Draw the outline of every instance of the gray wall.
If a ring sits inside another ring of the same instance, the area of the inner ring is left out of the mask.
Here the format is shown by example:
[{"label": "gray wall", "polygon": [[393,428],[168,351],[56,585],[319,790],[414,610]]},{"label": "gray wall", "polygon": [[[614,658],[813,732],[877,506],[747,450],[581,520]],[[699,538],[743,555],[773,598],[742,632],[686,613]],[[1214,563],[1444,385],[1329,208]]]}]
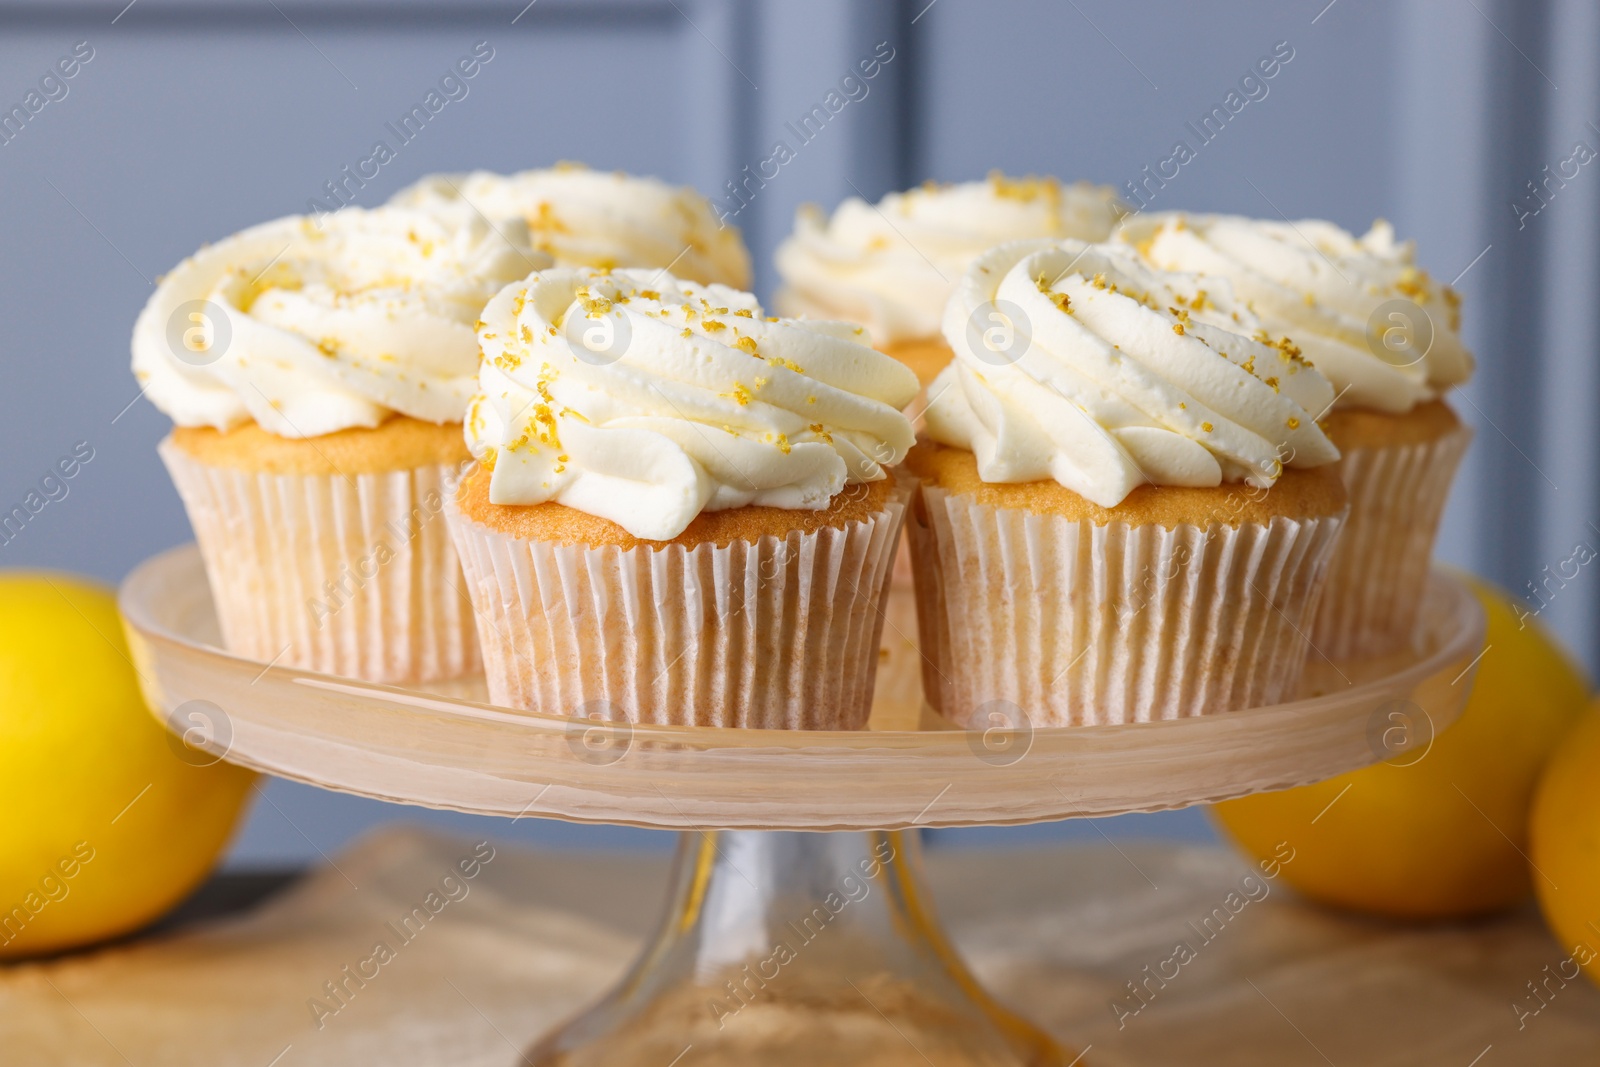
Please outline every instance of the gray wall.
[{"label": "gray wall", "polygon": [[[1586,170],[1519,230],[1510,201],[1581,138],[1596,148],[1598,14],[1583,0],[1325,0],[1227,3],[1000,0],[660,0],[426,5],[391,2],[189,4],[142,0],[135,3],[0,4],[0,104],[18,100],[78,41],[89,41],[95,56],[0,154],[0,366],[0,503],[7,507],[79,440],[92,444],[96,458],[16,540],[0,548],[0,566],[58,566],[116,580],[144,556],[189,537],[181,508],[152,450],[168,423],[143,400],[126,369],[128,331],[156,276],[199,245],[259,220],[300,210],[476,41],[490,41],[495,58],[356,199],[369,206],[431,169],[522,168],[567,158],[689,182],[716,197],[881,40],[896,50],[886,70],[739,213],[758,262],[758,289],[771,291],[770,252],[799,202],[881,193],[925,178],[972,179],[995,167],[1124,185],[1164,158],[1196,119],[1281,41],[1295,57],[1158,195],[1151,206],[1326,217],[1353,228],[1385,215],[1419,241],[1424,264],[1449,279],[1489,248],[1460,282],[1483,371],[1460,405],[1481,433],[1449,519],[1443,553],[1519,589],[1584,539],[1600,544],[1596,503],[1595,235],[1600,179]],[[235,860],[302,859],[335,846],[365,824],[411,813],[274,782],[236,847]],[[1594,578],[1579,574],[1545,612],[1593,665],[1597,646]],[[526,823],[498,832],[597,845],[656,843],[651,834]],[[1115,832],[1205,835],[1203,819],[1190,814],[1116,822]]]}]

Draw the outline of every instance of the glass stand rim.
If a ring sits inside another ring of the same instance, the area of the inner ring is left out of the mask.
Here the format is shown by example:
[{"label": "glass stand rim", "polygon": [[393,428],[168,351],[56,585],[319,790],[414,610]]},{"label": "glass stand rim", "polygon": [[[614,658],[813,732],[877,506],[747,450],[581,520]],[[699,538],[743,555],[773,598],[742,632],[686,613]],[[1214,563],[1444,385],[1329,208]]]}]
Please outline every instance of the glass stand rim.
[{"label": "glass stand rim", "polygon": [[[672,829],[858,830],[928,826],[1001,825],[1168,809],[1305,784],[1396,755],[1452,722],[1462,706],[1485,626],[1481,607],[1462,581],[1435,570],[1429,585],[1417,652],[1319,671],[1321,692],[1294,702],[1175,720],[1121,725],[987,730],[899,729],[819,733],[630,725],[518,712],[443,688],[402,689],[254,662],[220,650],[209,590],[197,550],[184,545],[138,567],[124,583],[121,600],[129,641],[149,707],[176,735],[197,738],[214,756],[325,788],[388,800],[507,817],[527,816]],[[1421,711],[1429,731],[1393,731],[1397,705]]]}]

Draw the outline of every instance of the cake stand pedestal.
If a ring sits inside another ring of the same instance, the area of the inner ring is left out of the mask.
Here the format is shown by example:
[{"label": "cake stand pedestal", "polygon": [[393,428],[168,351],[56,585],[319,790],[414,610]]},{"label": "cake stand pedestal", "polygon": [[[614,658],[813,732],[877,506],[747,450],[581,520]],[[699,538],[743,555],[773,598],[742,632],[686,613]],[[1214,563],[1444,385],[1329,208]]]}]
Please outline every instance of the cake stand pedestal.
[{"label": "cake stand pedestal", "polygon": [[256,663],[222,652],[200,558],[190,545],[148,560],[124,582],[121,604],[141,683],[152,708],[196,760],[224,759],[313,785],[387,800],[485,814],[627,824],[683,831],[668,908],[655,936],[625,978],[601,1002],[537,1042],[524,1056],[529,1064],[664,1067],[733,1064],[1069,1065],[1081,1057],[989,998],[945,939],[920,878],[916,827],[1009,824],[1167,809],[1313,782],[1383,759],[1417,760],[1464,704],[1483,637],[1483,612],[1462,583],[1440,573],[1431,577],[1414,649],[1362,665],[1311,663],[1304,697],[1284,704],[1183,720],[1081,728],[956,730],[927,715],[914,722],[874,720],[869,731],[816,733],[649,726],[530,714],[487,704],[480,679],[424,690],[385,686]]}]

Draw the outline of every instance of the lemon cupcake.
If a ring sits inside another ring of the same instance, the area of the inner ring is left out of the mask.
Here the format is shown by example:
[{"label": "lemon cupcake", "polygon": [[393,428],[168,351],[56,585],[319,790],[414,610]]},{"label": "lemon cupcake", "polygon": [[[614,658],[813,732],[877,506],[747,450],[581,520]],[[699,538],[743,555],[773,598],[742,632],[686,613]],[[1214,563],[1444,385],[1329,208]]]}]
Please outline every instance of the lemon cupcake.
[{"label": "lemon cupcake", "polygon": [[533,274],[500,293],[483,312],[481,382],[466,423],[466,439],[480,466],[463,482],[449,515],[477,613],[491,698],[503,705],[556,714],[645,722],[736,727],[851,729],[863,726],[870,707],[884,592],[910,484],[893,472],[914,439],[901,408],[918,390],[913,373],[857,341],[851,325],[768,319],[752,296],[720,285],[701,286],[655,272],[556,269]]},{"label": "lemon cupcake", "polygon": [[1027,238],[1061,237],[1097,241],[1105,239],[1128,209],[1110,188],[1030,176],[1014,179],[993,171],[986,181],[944,185],[929,182],[917,189],[888,195],[874,206],[856,197],[843,201],[829,218],[815,205],[804,205],[797,214],[793,234],[779,245],[775,264],[784,284],[775,301],[783,314],[852,321],[866,328],[874,345],[910,366],[925,386],[952,358],[940,331],[944,306],[968,265],[981,253],[1002,242]]},{"label": "lemon cupcake", "polygon": [[1379,221],[1361,238],[1322,221],[1276,222],[1225,216],[1166,215],[1136,220],[1122,234],[1159,267],[1198,271],[1228,278],[1236,295],[1258,314],[1268,336],[1288,336],[1337,390],[1331,413],[1317,413],[1343,457],[1337,466],[1350,494],[1351,510],[1311,637],[1320,651],[1335,659],[1371,657],[1406,647],[1414,633],[1433,546],[1451,483],[1473,435],[1441,397],[1470,377],[1475,362],[1460,340],[1458,297],[1414,265],[1412,245],[1396,242],[1391,226]]},{"label": "lemon cupcake", "polygon": [[[1339,454],[1312,417],[1333,398],[1332,387],[1289,348],[1251,340],[1255,319],[1233,302],[1226,282],[1153,270],[1124,245],[1026,240],[997,247],[972,265],[946,310],[943,330],[957,357],[931,386],[926,436],[907,461],[922,485],[910,528],[928,700],[948,718],[973,729],[999,722],[1057,726],[1175,719],[1276,702],[1291,695],[1309,648],[1305,638],[1346,507],[1345,492],[1331,466]],[[990,345],[973,325],[1000,307],[1015,328],[1010,346]]]},{"label": "lemon cupcake", "polygon": [[394,195],[391,205],[428,209],[465,204],[492,219],[515,218],[525,221],[536,247],[550,254],[559,265],[605,268],[662,268],[681,278],[705,284],[718,283],[746,290],[750,285],[750,259],[737,227],[721,224],[709,202],[695,190],[621,172],[598,172],[572,162],[505,175],[485,171],[430,175]]},{"label": "lemon cupcake", "polygon": [[231,651],[259,660],[386,683],[454,677],[474,670],[479,659],[475,628],[441,508],[458,472],[470,461],[459,428],[475,386],[478,355],[474,326],[484,302],[509,281],[551,261],[532,247],[520,222],[497,227],[466,213],[347,209],[320,222],[293,216],[253,227],[197,252],[166,275],[136,322],[132,345],[134,372],[149,399],[177,425],[159,449],[187,508],[206,565],[224,641]]}]

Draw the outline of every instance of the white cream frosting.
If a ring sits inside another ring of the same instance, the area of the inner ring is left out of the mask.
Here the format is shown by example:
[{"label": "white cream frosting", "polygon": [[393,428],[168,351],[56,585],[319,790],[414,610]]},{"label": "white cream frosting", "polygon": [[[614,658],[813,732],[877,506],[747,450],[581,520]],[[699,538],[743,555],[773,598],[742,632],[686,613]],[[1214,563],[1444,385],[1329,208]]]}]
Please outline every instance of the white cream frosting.
[{"label": "white cream frosting", "polygon": [[525,228],[515,221],[494,227],[468,213],[351,208],[317,222],[297,215],[255,226],[198,251],[165,276],[135,323],[132,368],[151,402],[181,426],[229,429],[252,420],[278,436],[304,439],[346,429],[374,427],[396,414],[441,424],[461,421],[475,387],[479,354],[474,327],[484,303],[505,284],[551,262],[529,245]]},{"label": "white cream frosting", "polygon": [[533,274],[499,293],[483,312],[481,387],[465,422],[467,445],[491,473],[489,499],[496,504],[526,505],[552,501],[611,520],[643,540],[668,540],[678,535],[699,512],[754,505],[822,510],[848,485],[879,480],[912,446],[913,428],[900,411],[918,392],[917,378],[903,365],[867,347],[853,324],[767,319],[753,296],[727,287],[680,281],[662,271],[555,268]]},{"label": "white cream frosting", "polygon": [[[1460,339],[1458,297],[1415,266],[1413,244],[1396,242],[1392,227],[1381,219],[1360,239],[1330,223],[1317,220],[1282,222],[1230,216],[1169,213],[1136,218],[1119,232],[1119,238],[1137,246],[1156,267],[1227,277],[1237,298],[1249,306],[1273,335],[1288,335],[1340,394],[1336,406],[1402,413],[1467,381],[1475,361]],[[1422,309],[1422,316],[1403,306],[1396,301],[1408,301]]]},{"label": "white cream frosting", "polygon": [[1286,466],[1311,467],[1335,461],[1339,454],[1316,423],[1334,399],[1334,389],[1285,341],[1272,345],[1252,338],[1259,325],[1247,310],[1237,306],[1225,280],[1153,269],[1123,244],[1038,240],[1008,243],[983,255],[966,274],[945,313],[944,334],[956,357],[929,388],[928,434],[934,440],[974,452],[982,480],[1001,483],[1053,480],[1101,506],[1113,507],[1138,485],[1213,486],[1229,480],[1270,487]]},{"label": "white cream frosting", "polygon": [[750,287],[750,258],[737,228],[720,222],[708,201],[692,188],[671,186],[659,180],[616,172],[599,172],[571,163],[506,175],[483,171],[428,176],[395,194],[390,204],[427,208],[464,202],[490,218],[519,218],[527,221],[535,246],[549,253],[559,265],[610,268],[666,268],[676,276],[707,284],[714,282],[743,289]]},{"label": "white cream frosting", "polygon": [[1081,183],[1065,185],[1052,178],[1009,179],[995,172],[985,181],[923,187],[887,196],[875,206],[855,197],[841,203],[830,219],[815,205],[804,205],[797,214],[794,231],[776,250],[776,267],[785,284],[776,301],[782,313],[856,322],[868,326],[874,345],[937,338],[946,302],[969,264],[984,251],[1003,242],[1027,238],[1061,237],[1103,241],[1127,209],[1110,188]]}]

